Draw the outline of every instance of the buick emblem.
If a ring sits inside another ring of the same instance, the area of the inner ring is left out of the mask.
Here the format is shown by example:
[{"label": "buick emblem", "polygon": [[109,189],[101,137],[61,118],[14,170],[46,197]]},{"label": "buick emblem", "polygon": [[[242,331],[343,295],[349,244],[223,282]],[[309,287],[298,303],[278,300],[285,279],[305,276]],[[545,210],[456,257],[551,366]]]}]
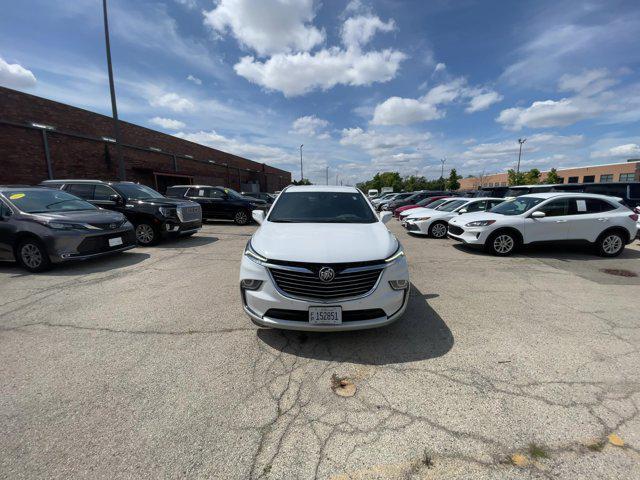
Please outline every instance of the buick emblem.
[{"label": "buick emblem", "polygon": [[332,281],[335,277],[335,273],[333,269],[329,267],[322,267],[320,270],[318,275],[320,280],[325,283],[328,283]]}]

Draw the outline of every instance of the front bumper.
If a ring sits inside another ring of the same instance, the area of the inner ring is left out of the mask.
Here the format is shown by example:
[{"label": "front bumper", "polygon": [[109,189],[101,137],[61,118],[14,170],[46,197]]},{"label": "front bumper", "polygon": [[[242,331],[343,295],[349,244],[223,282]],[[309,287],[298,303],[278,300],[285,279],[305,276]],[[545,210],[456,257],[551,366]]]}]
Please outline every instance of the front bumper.
[{"label": "front bumper", "polygon": [[[409,279],[406,259],[402,257],[384,269],[376,286],[371,292],[359,298],[338,300],[328,302],[289,297],[277,288],[267,268],[254,262],[243,256],[241,267],[240,280],[247,279],[263,280],[259,290],[240,289],[244,311],[257,326],[294,330],[324,332],[357,330],[381,327],[392,323],[401,317],[406,309],[409,297],[409,288],[402,290],[393,290],[389,284],[389,280]],[[341,306],[343,312],[356,312],[380,309],[384,311],[384,315],[364,320],[344,321],[337,325],[319,325],[300,320],[287,320],[280,318],[273,318],[266,315],[269,310],[287,310],[299,313],[307,312],[310,306]]]},{"label": "front bumper", "polygon": [[484,245],[487,238],[489,236],[490,230],[485,228],[479,227],[465,227],[462,233],[458,233],[456,234],[452,233],[449,227],[448,233],[448,237],[455,240],[471,245]]},{"label": "front bumper", "polygon": [[[79,261],[129,250],[137,246],[135,233],[132,225],[127,222],[122,228],[96,233],[86,233],[75,230],[71,231],[60,231],[42,238],[52,263],[60,263],[70,261]],[[119,245],[109,246],[109,239],[120,238],[123,242]]]},{"label": "front bumper", "polygon": [[169,236],[182,235],[193,233],[197,232],[202,226],[202,221],[198,220],[190,222],[180,222],[179,219],[166,219],[162,224],[161,229],[163,237]]}]

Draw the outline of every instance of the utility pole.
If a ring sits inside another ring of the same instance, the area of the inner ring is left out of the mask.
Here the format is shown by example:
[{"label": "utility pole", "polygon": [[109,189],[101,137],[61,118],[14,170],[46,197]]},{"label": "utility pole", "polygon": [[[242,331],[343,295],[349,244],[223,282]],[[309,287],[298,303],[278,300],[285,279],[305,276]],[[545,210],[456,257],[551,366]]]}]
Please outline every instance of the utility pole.
[{"label": "utility pole", "polygon": [[302,143],[300,146],[300,163],[301,177],[301,181],[302,181],[304,177],[303,176],[303,164],[302,149],[304,145]]},{"label": "utility pole", "polygon": [[114,129],[114,135],[116,143],[116,153],[118,164],[118,175],[120,180],[124,181],[126,178],[125,166],[122,151],[120,130],[117,109],[116,98],[113,74],[112,65],[110,44],[107,9],[107,0],[103,0],[103,11],[105,35],[106,52],[111,100]]},{"label": "utility pole", "polygon": [[520,163],[521,162],[522,148],[523,144],[525,143],[527,139],[525,138],[520,138],[518,139],[519,147],[519,153],[517,166],[516,173],[516,182],[519,177]]},{"label": "utility pole", "polygon": [[329,183],[329,168],[327,165],[326,170],[326,184],[328,187]]},{"label": "utility pole", "polygon": [[444,178],[444,166],[446,162],[446,157],[445,157],[441,159],[441,179],[442,187],[444,190],[445,185]]}]

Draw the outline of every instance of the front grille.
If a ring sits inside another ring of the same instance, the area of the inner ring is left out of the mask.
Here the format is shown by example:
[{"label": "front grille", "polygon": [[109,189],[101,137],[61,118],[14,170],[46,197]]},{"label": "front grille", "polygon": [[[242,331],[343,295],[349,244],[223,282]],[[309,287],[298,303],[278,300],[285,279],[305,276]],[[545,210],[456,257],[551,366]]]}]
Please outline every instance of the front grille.
[{"label": "front grille", "polygon": [[[369,292],[376,286],[384,265],[379,262],[361,262],[354,264],[304,264],[298,263],[289,265],[310,270],[305,272],[281,269],[276,267],[270,267],[269,270],[279,289],[291,296],[323,300],[327,301],[361,296]],[[329,267],[334,270],[335,276],[331,282],[320,281],[319,272],[322,267]],[[369,270],[359,270],[348,272],[349,269],[362,267],[374,268]]]},{"label": "front grille", "polygon": [[[270,309],[265,313],[265,317],[282,320],[308,322],[309,320],[309,314],[307,310]],[[342,311],[342,321],[345,322],[369,320],[386,317],[386,313],[381,309],[368,309],[364,310]]]},{"label": "front grille", "polygon": [[463,234],[464,231],[465,230],[455,225],[449,225],[448,230],[448,232],[455,235],[459,235]]},{"label": "front grille", "polygon": [[[77,251],[79,255],[88,255],[105,252],[105,251],[116,250],[136,243],[135,231],[131,230],[130,231],[113,234],[98,236],[87,237],[78,246]],[[113,247],[109,247],[108,240],[117,237],[121,237],[124,244]]]},{"label": "front grille", "polygon": [[201,211],[201,206],[191,206],[183,207],[181,206],[177,208],[177,216],[181,222],[190,222],[198,220],[201,220],[202,216]]},{"label": "front grille", "polygon": [[114,229],[119,228],[126,222],[126,218],[125,220],[116,221],[104,223],[90,223],[91,226],[105,230],[110,230]]}]

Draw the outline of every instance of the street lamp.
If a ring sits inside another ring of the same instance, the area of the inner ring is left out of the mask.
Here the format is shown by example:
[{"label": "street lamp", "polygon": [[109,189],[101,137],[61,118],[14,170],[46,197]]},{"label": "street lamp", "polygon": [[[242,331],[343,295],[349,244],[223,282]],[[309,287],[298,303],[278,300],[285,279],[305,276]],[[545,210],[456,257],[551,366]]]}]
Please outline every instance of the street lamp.
[{"label": "street lamp", "polygon": [[299,148],[300,148],[300,161],[301,179],[301,183],[303,179],[303,162],[302,153],[302,149],[304,145],[302,143]]},{"label": "street lamp", "polygon": [[118,175],[120,180],[124,181],[126,177],[124,161],[122,153],[121,140],[117,108],[113,74],[111,56],[107,10],[107,0],[103,0],[103,11],[105,35],[106,52],[111,101],[114,126],[114,132],[116,148],[116,154],[118,162]]},{"label": "street lamp", "polygon": [[525,143],[527,139],[525,138],[520,138],[518,139],[519,147],[519,153],[517,166],[516,175],[516,181],[518,178],[519,174],[520,166],[522,151],[522,147],[524,143]]},{"label": "street lamp", "polygon": [[446,157],[445,157],[440,160],[441,162],[441,179],[442,189],[444,189],[444,166],[446,162]]}]

